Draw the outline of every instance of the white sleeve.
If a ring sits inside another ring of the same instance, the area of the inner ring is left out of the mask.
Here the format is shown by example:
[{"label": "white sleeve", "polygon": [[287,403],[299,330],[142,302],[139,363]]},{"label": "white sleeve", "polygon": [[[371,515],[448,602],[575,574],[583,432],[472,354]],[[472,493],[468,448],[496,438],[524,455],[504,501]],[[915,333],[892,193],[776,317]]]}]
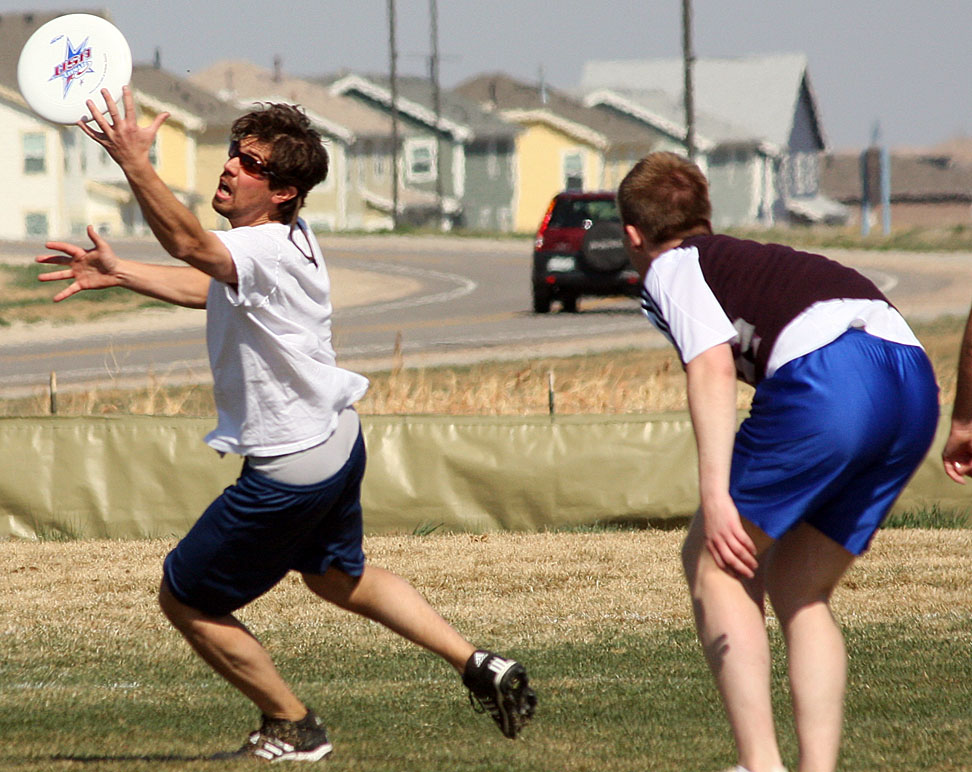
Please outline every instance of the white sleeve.
[{"label": "white sleeve", "polygon": [[237,275],[237,284],[235,289],[227,285],[222,285],[228,301],[233,305],[255,307],[265,304],[270,296],[278,287],[282,256],[278,240],[269,235],[252,228],[237,228],[227,231],[213,231],[228,249],[235,266]]},{"label": "white sleeve", "polygon": [[705,280],[700,267],[698,249],[691,247],[670,250],[653,261],[645,279],[645,288],[656,310],[667,326],[666,333],[678,350],[683,363],[686,364],[703,352],[719,344],[736,341],[737,332]]}]

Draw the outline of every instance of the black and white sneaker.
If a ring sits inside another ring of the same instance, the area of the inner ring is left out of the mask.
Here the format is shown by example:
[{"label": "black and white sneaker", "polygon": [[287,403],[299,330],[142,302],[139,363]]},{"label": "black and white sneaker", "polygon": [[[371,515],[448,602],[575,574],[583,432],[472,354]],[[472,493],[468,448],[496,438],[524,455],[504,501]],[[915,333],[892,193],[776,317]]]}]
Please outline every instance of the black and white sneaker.
[{"label": "black and white sneaker", "polygon": [[513,660],[504,658],[492,652],[479,650],[470,657],[464,668],[463,683],[469,690],[470,703],[481,712],[488,712],[507,738],[515,739],[527,721],[533,716],[537,700],[534,691],[529,687],[527,674],[523,665]]},{"label": "black and white sneaker", "polygon": [[310,709],[304,718],[296,722],[283,719],[273,719],[264,715],[259,729],[252,732],[243,747],[233,755],[254,757],[273,763],[280,761],[303,761],[312,762],[322,760],[332,752],[333,747],[327,736],[326,730],[319,718]]}]

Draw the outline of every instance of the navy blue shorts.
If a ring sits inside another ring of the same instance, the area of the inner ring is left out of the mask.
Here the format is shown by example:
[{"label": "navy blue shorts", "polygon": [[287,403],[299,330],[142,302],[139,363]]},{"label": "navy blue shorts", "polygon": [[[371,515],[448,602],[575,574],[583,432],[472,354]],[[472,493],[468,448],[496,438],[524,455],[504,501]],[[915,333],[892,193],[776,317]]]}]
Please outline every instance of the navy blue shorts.
[{"label": "navy blue shorts", "polygon": [[831,344],[788,363],[757,386],[749,417],[743,422],[736,437],[732,463],[730,493],[741,515],[777,539],[800,522],[807,522],[854,554],[863,553],[892,505],[928,451],[935,434],[938,418],[938,390],[929,360],[921,348],[886,341],[859,330],[850,330]]},{"label": "navy blue shorts", "polygon": [[245,465],[237,482],[225,490],[209,507],[164,561],[163,573],[173,596],[184,604],[212,616],[224,616],[252,601],[278,583],[290,570],[321,575],[332,566],[352,576],[361,576],[366,561],[362,548],[363,532],[360,487],[366,464],[365,443],[360,431],[349,459],[338,473],[316,485],[296,485],[280,482],[256,472]]}]

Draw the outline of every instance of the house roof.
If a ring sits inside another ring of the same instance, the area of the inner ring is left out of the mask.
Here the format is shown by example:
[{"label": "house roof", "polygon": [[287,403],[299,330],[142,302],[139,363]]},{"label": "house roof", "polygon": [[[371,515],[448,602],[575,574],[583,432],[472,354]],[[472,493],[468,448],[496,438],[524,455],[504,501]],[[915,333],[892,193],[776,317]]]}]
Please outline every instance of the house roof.
[{"label": "house roof", "polygon": [[[499,139],[512,138],[519,132],[519,128],[482,109],[476,102],[455,91],[440,89],[439,129],[461,142],[468,142],[478,139]],[[400,76],[395,78],[398,109],[412,118],[431,127],[436,127],[433,87],[429,79],[411,76]],[[391,81],[387,76],[345,74],[334,78],[323,79],[333,93],[346,93],[356,91],[384,105],[391,105]]]},{"label": "house roof", "polygon": [[[669,94],[660,91],[642,90],[602,89],[589,93],[584,100],[585,104],[598,108],[602,111],[621,112],[653,126],[674,138],[681,140],[685,135],[684,105]],[[718,146],[735,145],[761,145],[760,139],[744,128],[700,110],[695,111],[695,145],[706,152]],[[767,148],[768,152],[773,152],[773,148]]]},{"label": "house roof", "polygon": [[[893,154],[890,159],[891,200],[897,202],[934,202],[953,201],[972,202],[972,167],[954,163],[948,157],[927,155],[923,156]],[[845,203],[860,202],[862,193],[860,162],[860,153],[842,153],[828,156],[822,160],[820,174],[820,189],[827,195]]]},{"label": "house roof", "polygon": [[220,99],[214,94],[181,77],[175,75],[153,65],[140,65],[133,66],[132,85],[139,93],[140,99],[157,109],[168,111],[191,127],[199,129],[213,128],[217,129],[228,128],[240,113],[239,109]]},{"label": "house roof", "polygon": [[[805,55],[797,53],[731,58],[698,58],[693,69],[694,101],[699,110],[744,130],[750,137],[761,138],[780,148],[788,146],[798,101],[805,85],[808,93],[821,141],[826,144],[820,125],[819,115],[809,80]],[[585,93],[603,89],[618,89],[628,91],[659,91],[681,101],[684,88],[684,62],[680,57],[667,59],[590,61],[585,64],[580,89]]]},{"label": "house roof", "polygon": [[646,150],[656,145],[656,136],[643,126],[631,120],[588,106],[564,93],[553,88],[520,82],[503,73],[493,73],[474,77],[455,87],[454,92],[475,102],[487,111],[496,111],[512,120],[524,117],[532,117],[561,123],[561,127],[571,133],[571,126],[582,127],[584,133],[597,135],[596,144],[603,146],[631,146]]},{"label": "house roof", "polygon": [[349,98],[331,93],[322,85],[308,80],[282,75],[244,60],[223,60],[192,74],[189,81],[241,107],[248,107],[255,101],[286,102],[300,105],[311,119],[324,128],[329,134],[349,143],[361,138],[391,136],[391,123],[389,118]]}]

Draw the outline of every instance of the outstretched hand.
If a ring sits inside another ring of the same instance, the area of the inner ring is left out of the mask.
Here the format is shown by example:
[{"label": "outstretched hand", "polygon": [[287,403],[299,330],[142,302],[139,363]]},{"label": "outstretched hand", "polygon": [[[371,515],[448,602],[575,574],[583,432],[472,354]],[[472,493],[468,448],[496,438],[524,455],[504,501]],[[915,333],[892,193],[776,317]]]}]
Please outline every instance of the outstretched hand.
[{"label": "outstretched hand", "polygon": [[122,116],[117,104],[106,89],[101,92],[106,104],[107,117],[90,99],[86,104],[97,130],[88,123],[80,120],[77,124],[86,135],[104,147],[111,157],[125,170],[129,164],[138,161],[147,161],[158,130],[170,114],[166,112],[160,113],[149,126],[140,127],[137,122],[133,96],[130,86],[124,86],[122,96],[124,116]]},{"label": "outstretched hand", "polygon": [[46,242],[45,247],[65,253],[39,256],[35,258],[35,262],[44,264],[68,266],[63,270],[38,275],[41,282],[53,281],[71,281],[72,283],[53,297],[53,302],[58,302],[84,290],[102,289],[120,285],[121,281],[117,276],[119,260],[109,245],[97,232],[93,226],[88,226],[87,233],[93,244],[89,249],[63,242]]}]

